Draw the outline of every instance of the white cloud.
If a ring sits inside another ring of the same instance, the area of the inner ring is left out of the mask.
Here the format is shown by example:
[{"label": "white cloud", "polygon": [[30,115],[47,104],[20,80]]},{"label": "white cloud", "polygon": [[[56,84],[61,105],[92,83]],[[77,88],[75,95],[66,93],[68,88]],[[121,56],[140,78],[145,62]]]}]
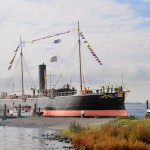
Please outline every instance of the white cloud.
[{"label": "white cloud", "polygon": [[[101,77],[106,77],[104,69],[109,68],[111,75],[106,71],[108,77],[118,79],[118,84],[121,84],[121,77],[122,71],[125,75],[125,80],[127,84],[134,94],[128,95],[128,101],[138,100],[145,101],[150,96],[148,91],[141,99],[139,92],[139,87],[146,88],[149,86],[149,81],[150,69],[149,62],[150,51],[149,53],[150,45],[149,41],[150,33],[150,29],[148,25],[150,22],[150,18],[145,18],[141,16],[134,10],[134,6],[126,3],[118,3],[113,0],[94,0],[96,1],[88,0],[75,1],[73,0],[17,0],[10,0],[4,1],[0,0],[1,3],[0,8],[0,22],[1,34],[0,38],[1,42],[0,49],[0,56],[3,56],[0,61],[1,66],[0,70],[2,73],[0,78],[0,82],[3,87],[11,75],[7,70],[10,61],[14,54],[13,50],[18,46],[20,35],[25,40],[31,40],[56,33],[63,32],[77,28],[77,22],[80,21],[80,26],[83,33],[91,45],[95,52],[103,62],[104,66],[100,67],[91,56],[89,52],[85,54],[89,61],[85,61],[91,70],[87,69],[89,74],[90,80],[94,80],[92,84],[99,88],[99,84],[107,84],[106,81],[111,82],[111,80],[101,79]],[[24,55],[28,64],[35,81],[38,79],[38,71],[36,66],[44,62],[48,62],[48,58],[45,51],[48,45],[53,40],[48,40],[37,42],[33,44],[28,44],[24,49]],[[65,36],[61,46],[64,51],[58,52],[60,58],[63,62],[67,62],[67,60],[64,56],[69,57],[73,46],[75,47],[76,41],[75,34],[74,32],[70,34],[75,38],[69,42],[69,35]],[[60,73],[63,69],[62,63],[60,63],[58,67],[55,63],[54,67],[48,64],[52,70],[56,74]],[[72,63],[73,69],[67,72],[73,73],[78,76],[77,67],[78,67],[77,58]],[[91,72],[95,72],[92,75]]]},{"label": "white cloud", "polygon": [[142,0],[142,2],[150,2],[150,0]]}]

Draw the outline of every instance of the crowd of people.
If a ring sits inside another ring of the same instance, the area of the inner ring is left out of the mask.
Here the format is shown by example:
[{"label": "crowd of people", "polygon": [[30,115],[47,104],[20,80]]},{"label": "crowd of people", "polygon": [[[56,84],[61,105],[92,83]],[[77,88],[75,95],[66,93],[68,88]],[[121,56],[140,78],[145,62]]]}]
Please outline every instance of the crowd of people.
[{"label": "crowd of people", "polygon": [[[111,93],[119,91],[122,91],[122,86],[120,86],[116,85],[115,88],[112,84],[111,86],[100,86],[100,89],[95,91],[97,91],[97,93]],[[84,88],[84,92],[88,93],[86,92],[90,91],[88,86],[87,89],[85,86]]]},{"label": "crowd of people", "polygon": [[117,86],[113,87],[113,85],[109,86],[100,86],[100,93],[110,93],[120,91],[122,91],[122,86],[115,85]]},{"label": "crowd of people", "polygon": [[[124,90],[122,88],[122,86],[117,86],[119,85],[114,86],[113,85],[109,86],[100,86],[100,89],[95,91],[98,93],[111,93],[119,91],[120,91]],[[92,89],[91,91],[89,87],[84,87],[84,93],[90,93],[88,94],[92,93]],[[65,85],[64,85],[63,89],[69,90],[70,88],[69,84]],[[47,95],[49,91],[50,94],[50,91],[42,89],[44,90],[42,90],[43,92],[42,91],[43,95]],[[35,90],[33,90],[33,96],[35,96]],[[40,91],[40,90],[37,91],[39,95]],[[74,87],[71,89],[74,90]]]}]

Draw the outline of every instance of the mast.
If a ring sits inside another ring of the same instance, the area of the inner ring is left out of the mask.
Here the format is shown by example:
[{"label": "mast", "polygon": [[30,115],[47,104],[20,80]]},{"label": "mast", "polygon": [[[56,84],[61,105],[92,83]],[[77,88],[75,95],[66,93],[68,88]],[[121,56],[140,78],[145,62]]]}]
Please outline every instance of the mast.
[{"label": "mast", "polygon": [[124,84],[123,77],[123,71],[122,73],[122,88],[124,88]]},{"label": "mast", "polygon": [[51,71],[50,73],[50,92],[51,90]]},{"label": "mast", "polygon": [[23,59],[22,46],[22,40],[20,36],[20,41],[21,53],[20,52],[21,58],[21,71],[22,85],[22,97],[24,94],[24,87],[23,74],[23,62],[22,57]]},{"label": "mast", "polygon": [[78,24],[78,37],[79,51],[79,58],[80,72],[80,89],[82,92],[82,74],[81,61],[81,53],[80,46],[81,48],[80,38],[80,34],[79,21]]}]

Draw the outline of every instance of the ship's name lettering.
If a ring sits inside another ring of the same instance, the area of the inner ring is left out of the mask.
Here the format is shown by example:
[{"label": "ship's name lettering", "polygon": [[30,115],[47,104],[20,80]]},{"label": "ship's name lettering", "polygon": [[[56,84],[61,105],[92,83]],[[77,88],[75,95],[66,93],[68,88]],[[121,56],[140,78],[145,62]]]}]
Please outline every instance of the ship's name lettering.
[{"label": "ship's name lettering", "polygon": [[103,95],[99,97],[105,99],[112,98],[113,98],[113,95]]}]

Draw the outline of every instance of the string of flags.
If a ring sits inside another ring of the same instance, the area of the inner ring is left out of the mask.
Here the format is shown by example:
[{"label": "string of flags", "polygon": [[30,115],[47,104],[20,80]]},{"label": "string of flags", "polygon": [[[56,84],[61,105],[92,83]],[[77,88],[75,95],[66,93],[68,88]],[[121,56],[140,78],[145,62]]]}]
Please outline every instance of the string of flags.
[{"label": "string of flags", "polygon": [[17,52],[20,46],[20,44],[19,44],[14,52]]},{"label": "string of flags", "polygon": [[[38,39],[35,39],[31,41],[20,41],[19,45],[17,47],[14,51],[15,53],[11,61],[10,62],[10,66],[9,64],[8,70],[10,70],[12,66],[16,56],[17,52],[20,47],[25,47],[25,44],[28,43],[33,43],[37,41],[45,39],[50,38],[57,36],[66,34],[71,32],[73,31],[65,31],[67,32],[63,32],[48,36],[43,37]],[[57,61],[57,56],[55,57],[50,59],[51,62],[53,62]],[[61,39],[58,39],[53,42],[54,43],[56,44],[61,42]]]},{"label": "string of flags", "polygon": [[8,68],[8,70],[10,70],[14,61],[18,50],[20,46],[20,43],[15,50],[14,53],[15,51],[15,53],[12,59],[9,64],[10,64]]},{"label": "string of flags", "polygon": [[91,47],[88,42],[85,38],[82,32],[80,31],[79,31],[81,38],[86,45],[90,51],[91,53],[99,64],[102,65],[104,65],[102,63],[94,51]]},{"label": "string of flags", "polygon": [[20,41],[20,42],[17,47],[14,51],[15,53],[12,59],[9,64],[10,64],[8,68],[8,70],[10,70],[12,66],[14,61],[19,48],[21,47],[25,47],[25,45],[26,41]]},{"label": "string of flags", "polygon": [[[72,32],[70,31],[65,31],[67,32],[63,32],[52,35],[43,37],[41,38],[30,41],[27,42],[32,43],[33,43],[37,41],[45,39],[50,38],[57,36],[66,34]],[[59,44],[59,41],[55,41],[58,42]]]},{"label": "string of flags", "polygon": [[[25,47],[25,44],[28,43],[33,43],[37,41],[49,38],[55,37],[57,36],[66,34],[72,32],[70,31],[65,31],[67,32],[63,32],[48,36],[43,37],[38,39],[35,39],[31,41],[20,41],[19,45],[17,47],[14,51],[15,53],[11,61],[10,62],[10,66],[9,64],[8,70],[10,70],[12,66],[14,61],[19,48],[21,47]],[[80,31],[79,31],[81,38],[86,45],[90,51],[91,53],[99,64],[102,65],[102,63],[94,51],[91,47],[88,42],[85,38],[82,32]],[[50,59],[50,62],[56,62],[57,60],[57,56],[53,55]],[[52,43],[57,44],[61,42],[61,39],[57,39]],[[51,50],[51,48],[46,49],[49,50]]]}]

